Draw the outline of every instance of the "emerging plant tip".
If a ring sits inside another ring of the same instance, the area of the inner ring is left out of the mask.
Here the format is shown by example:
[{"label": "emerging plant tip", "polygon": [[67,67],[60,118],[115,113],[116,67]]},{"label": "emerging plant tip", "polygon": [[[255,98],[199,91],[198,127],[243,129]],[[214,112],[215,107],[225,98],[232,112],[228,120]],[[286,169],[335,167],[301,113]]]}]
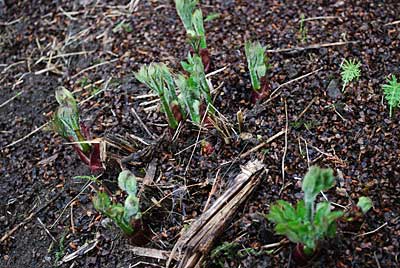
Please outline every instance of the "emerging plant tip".
[{"label": "emerging plant tip", "polygon": [[361,74],[361,69],[360,71],[361,63],[353,59],[351,59],[348,61],[345,59],[341,67],[341,74],[343,82],[343,86],[342,91],[344,91],[347,84],[354,80],[358,80]]},{"label": "emerging plant tip", "polygon": [[130,171],[126,170],[120,173],[118,179],[118,184],[120,188],[125,191],[128,195],[123,205],[118,203],[112,203],[110,198],[107,194],[103,192],[99,192],[93,199],[93,204],[96,210],[97,210],[105,215],[115,222],[115,224],[121,228],[127,235],[132,235],[135,231],[134,227],[135,221],[140,220],[141,216],[139,205],[139,200],[136,195],[137,193],[137,183],[136,178]]}]

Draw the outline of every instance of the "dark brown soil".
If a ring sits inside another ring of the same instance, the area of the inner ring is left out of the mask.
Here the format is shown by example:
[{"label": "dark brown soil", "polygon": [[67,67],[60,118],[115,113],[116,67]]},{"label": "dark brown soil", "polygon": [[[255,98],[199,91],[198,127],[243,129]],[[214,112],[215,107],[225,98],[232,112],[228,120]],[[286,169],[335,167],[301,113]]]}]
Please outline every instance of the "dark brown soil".
[{"label": "dark brown soil", "polygon": [[[263,217],[272,202],[281,199],[294,202],[301,197],[301,180],[310,164],[333,168],[338,178],[337,187],[327,193],[329,200],[346,207],[361,196],[368,196],[374,201],[374,209],[369,212],[359,230],[351,232],[339,227],[337,237],[324,243],[312,267],[398,267],[400,247],[400,147],[399,109],[391,117],[381,87],[389,73],[400,77],[400,24],[387,24],[400,19],[400,3],[396,1],[309,1],[291,1],[286,3],[275,1],[201,1],[203,13],[219,12],[219,18],[205,24],[214,70],[227,67],[224,71],[212,76],[213,85],[217,89],[215,105],[237,130],[236,113],[240,108],[246,116],[243,135],[232,134],[232,143],[227,146],[214,128],[201,133],[200,138],[214,145],[214,153],[209,156],[202,155],[198,146],[189,162],[193,148],[180,152],[197,141],[198,129],[187,122],[174,142],[164,116],[158,109],[146,110],[143,103],[155,98],[136,99],[150,91],[134,79],[133,73],[143,64],[156,61],[166,62],[172,68],[180,70],[179,63],[189,52],[184,29],[178,18],[172,1],[140,1],[137,10],[130,12],[126,6],[130,1],[0,1],[0,146],[1,150],[0,213],[0,237],[23,221],[25,223],[0,245],[0,267],[54,267],[57,259],[76,251],[79,246],[98,240],[97,244],[91,251],[59,266],[64,267],[163,267],[164,262],[133,256],[128,247],[135,242],[124,237],[116,228],[94,210],[91,201],[97,187],[104,187],[120,198],[115,181],[120,168],[113,160],[107,161],[107,170],[96,183],[73,177],[90,174],[90,170],[80,162],[72,147],[58,136],[44,128],[12,146],[8,145],[48,122],[56,106],[54,92],[57,87],[63,86],[74,92],[80,102],[99,90],[106,89],[81,105],[81,117],[96,137],[120,136],[126,139],[132,134],[150,142],[154,142],[131,112],[133,107],[152,133],[163,138],[147,157],[128,167],[142,178],[151,161],[158,166],[154,185],[147,186],[141,198],[141,210],[146,212],[143,217],[154,237],[146,247],[171,250],[183,227],[201,214],[216,176],[220,176],[217,197],[228,187],[230,179],[238,173],[240,165],[252,158],[265,158],[266,167],[269,171],[262,184],[239,212],[215,247],[225,242],[239,243],[238,251],[248,253],[222,257],[218,261],[225,267],[295,267],[291,257],[293,244],[287,244],[262,253],[261,246],[281,241],[282,237],[273,236],[273,225]],[[321,68],[318,72],[279,88],[277,97],[264,106],[253,106],[250,101],[251,92],[243,46],[247,39],[257,39],[272,49],[348,41],[357,43],[297,51],[269,53],[271,68],[267,76],[273,89],[288,81]],[[348,84],[345,93],[341,93],[340,66],[343,58],[356,58],[362,62],[361,80]],[[238,160],[238,156],[286,127],[285,102],[288,116],[287,152],[284,160],[285,174],[283,179],[281,166],[285,148],[284,135],[246,159]],[[307,18],[326,17],[306,22],[307,39],[302,43],[298,36],[300,14]],[[209,259],[204,267],[219,267],[216,260]],[[131,144],[137,150],[145,149],[144,145],[136,141]],[[150,201],[163,199],[159,208]],[[126,156],[127,152],[115,151],[119,158]],[[101,63],[98,67],[80,72],[84,69]],[[311,107],[298,118],[312,100]]]}]

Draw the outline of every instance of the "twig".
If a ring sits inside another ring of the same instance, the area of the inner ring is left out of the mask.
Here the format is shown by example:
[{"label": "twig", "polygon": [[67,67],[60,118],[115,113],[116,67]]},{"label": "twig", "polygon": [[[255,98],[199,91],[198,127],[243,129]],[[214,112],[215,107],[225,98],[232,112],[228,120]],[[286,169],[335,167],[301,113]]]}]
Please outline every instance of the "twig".
[{"label": "twig", "polygon": [[384,25],[385,26],[393,25],[400,24],[400,20],[392,22],[391,22]]},{"label": "twig", "polygon": [[169,251],[162,250],[151,248],[138,247],[136,246],[127,245],[128,250],[133,253],[133,254],[138,256],[152,258],[162,260],[167,260],[171,252]]},{"label": "twig", "polygon": [[[66,209],[76,200],[78,196],[82,194],[93,182],[94,181],[90,181],[86,183],[86,184],[78,194],[69,202],[68,203],[64,208],[61,213],[55,221],[49,228],[50,229],[51,229],[58,223]],[[95,178],[98,179],[102,174]]]},{"label": "twig", "polygon": [[313,74],[318,72],[323,69],[322,67],[318,69],[301,76],[294,79],[288,81],[280,85],[271,93],[271,97],[266,101],[263,103],[261,104],[264,105],[266,104],[274,98],[276,97],[272,96],[280,89],[285,86],[302,79],[307,77]]},{"label": "twig", "polygon": [[312,17],[303,19],[299,19],[298,22],[301,21],[305,22],[308,21],[318,20],[333,19],[337,19],[341,17],[337,16],[318,16],[316,17]]},{"label": "twig", "polygon": [[12,97],[1,104],[0,107],[1,108],[3,107],[12,101],[16,98],[21,95],[22,91],[19,92]]},{"label": "twig", "polygon": [[96,68],[101,66],[104,65],[112,63],[118,61],[118,59],[112,59],[114,60],[107,61],[97,64],[94,65],[84,69],[79,72],[71,77],[71,79],[73,79],[77,77],[83,73]]},{"label": "twig", "polygon": [[240,159],[241,157],[242,159],[248,156],[252,153],[258,150],[266,145],[277,138],[282,135],[287,131],[283,130],[282,130],[268,139],[267,141],[263,142],[258,145],[254,147],[248,151],[240,155]]},{"label": "twig", "polygon": [[298,115],[296,120],[298,120],[305,114],[315,101],[317,98],[318,97],[314,97],[310,102],[300,114]]},{"label": "twig", "polygon": [[145,131],[152,139],[156,140],[158,137],[150,131],[147,127],[143,122],[139,116],[134,108],[132,106],[131,111],[138,121],[139,123]]},{"label": "twig", "polygon": [[304,47],[283,48],[278,49],[266,50],[266,52],[271,53],[276,53],[294,51],[300,51],[312,49],[316,49],[325,47],[338,46],[349,44],[354,44],[359,42],[357,41],[347,41],[345,42],[336,42],[330,43],[316,44]]},{"label": "twig", "polygon": [[51,204],[52,204],[61,196],[61,192],[60,192],[48,202],[44,205],[38,209],[34,212],[33,212],[25,219],[10,230],[3,235],[0,240],[0,243],[4,242],[4,241],[14,233],[21,227],[31,221],[33,217],[34,217],[40,212],[46,208]]},{"label": "twig", "polygon": [[46,227],[44,223],[43,223],[39,217],[37,217],[37,220],[41,226],[42,226],[45,231],[49,236],[55,243],[59,243],[58,242]]},{"label": "twig", "polygon": [[225,70],[225,68],[226,70],[228,66],[224,66],[226,67],[221,68],[210,73],[206,74],[206,78],[208,78]]},{"label": "twig", "polygon": [[378,268],[381,268],[381,266],[376,254],[375,250],[374,253],[374,257]]},{"label": "twig", "polygon": [[204,207],[203,212],[203,213],[208,209],[211,199],[211,197],[215,194],[218,183],[220,177],[218,176],[220,171],[220,169],[218,169],[216,174],[215,177],[212,187],[212,188],[208,196],[208,198]]},{"label": "twig", "polygon": [[282,159],[281,165],[282,175],[282,187],[280,191],[280,194],[283,189],[284,189],[285,181],[285,160],[287,151],[288,143],[288,111],[287,104],[286,100],[284,101],[285,107],[285,121],[286,119],[285,128],[285,145],[283,154]]},{"label": "twig", "polygon": [[21,20],[22,20],[23,17],[21,15],[21,17],[15,20],[8,22],[0,22],[0,25],[3,26],[9,26],[19,22]]},{"label": "twig", "polygon": [[380,229],[384,227],[389,223],[385,222],[384,224],[373,230],[368,232],[356,235],[355,237],[360,237],[375,233],[376,232],[380,230]]},{"label": "twig", "polygon": [[192,159],[195,151],[197,147],[197,143],[198,144],[201,132],[204,121],[207,116],[208,111],[209,109],[209,105],[207,105],[207,107],[201,122],[200,125],[197,137],[195,143],[195,145],[193,149],[184,173],[186,176],[186,174],[188,170]]},{"label": "twig", "polygon": [[23,137],[7,145],[0,150],[11,147],[26,139],[42,129],[48,125],[49,125],[50,122],[48,122],[39,127],[34,130]]},{"label": "twig", "polygon": [[273,248],[289,243],[289,240],[285,239],[282,239],[282,240],[276,243],[274,243],[262,246],[261,248],[264,249],[268,249]]}]

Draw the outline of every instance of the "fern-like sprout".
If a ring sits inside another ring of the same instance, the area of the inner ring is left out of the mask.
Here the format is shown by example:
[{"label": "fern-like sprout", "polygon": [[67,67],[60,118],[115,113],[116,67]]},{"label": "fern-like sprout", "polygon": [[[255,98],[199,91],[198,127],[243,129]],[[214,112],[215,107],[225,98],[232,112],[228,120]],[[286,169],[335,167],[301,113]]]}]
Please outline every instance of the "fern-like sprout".
[{"label": "fern-like sprout", "polygon": [[264,47],[258,42],[245,42],[245,52],[248,64],[248,69],[249,69],[253,90],[258,91],[261,89],[260,79],[265,76],[268,69],[268,59],[265,55],[266,47]]},{"label": "fern-like sprout", "polygon": [[361,63],[354,60],[350,60],[348,61],[345,59],[341,67],[342,70],[341,73],[342,78],[343,82],[343,86],[342,90],[344,93],[346,85],[350,82],[359,78],[361,73],[360,66],[361,68]]},{"label": "fern-like sprout", "polygon": [[392,74],[391,79],[387,78],[387,84],[385,84],[381,87],[383,88],[385,97],[388,102],[390,111],[389,112],[390,118],[392,115],[392,110],[395,108],[400,106],[400,84],[397,80],[397,78],[393,75]]}]

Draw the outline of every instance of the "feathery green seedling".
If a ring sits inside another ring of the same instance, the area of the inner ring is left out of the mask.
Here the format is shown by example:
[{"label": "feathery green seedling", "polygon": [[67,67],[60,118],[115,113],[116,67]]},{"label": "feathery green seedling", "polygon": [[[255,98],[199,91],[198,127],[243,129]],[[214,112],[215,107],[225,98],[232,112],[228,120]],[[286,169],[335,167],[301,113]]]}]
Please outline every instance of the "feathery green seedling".
[{"label": "feathery green seedling", "polygon": [[124,170],[119,174],[118,181],[118,186],[128,194],[123,205],[119,203],[111,203],[110,197],[104,192],[100,192],[94,197],[93,202],[95,209],[110,218],[119,227],[128,235],[132,235],[135,231],[133,227],[133,222],[140,220],[141,216],[139,205],[139,200],[136,195],[137,193],[137,183],[136,178],[129,170]]},{"label": "feathery green seedling", "polygon": [[71,92],[69,92],[66,88],[62,87],[56,90],[56,99],[59,104],[58,110],[54,113],[51,123],[53,130],[69,141],[74,143],[73,147],[83,162],[88,165],[92,171],[102,170],[103,169],[100,158],[100,146],[98,143],[93,145],[87,142],[89,139],[89,131],[79,119],[79,112],[77,103]]},{"label": "feathery green seedling", "polygon": [[315,166],[310,168],[305,177],[302,184],[302,189],[304,192],[304,200],[298,202],[295,208],[287,201],[280,200],[275,204],[270,207],[270,212],[267,218],[276,224],[275,231],[278,234],[285,235],[293,242],[303,245],[303,251],[306,256],[311,256],[316,249],[319,240],[329,237],[333,237],[336,233],[336,220],[343,215],[343,211],[331,211],[329,202],[321,202],[315,205],[315,201],[317,196],[321,191],[325,191],[333,187],[334,183],[333,173],[332,169],[321,169]]},{"label": "feathery green seedling", "polygon": [[166,115],[168,120],[169,126],[174,129],[176,129],[180,120],[184,117],[183,111],[180,106],[176,91],[173,77],[170,71],[166,65],[162,63],[154,63],[142,66],[139,71],[135,75],[136,79],[143,83],[148,87],[157,93],[161,101],[162,109]]},{"label": "feathery green seedling", "polygon": [[265,54],[266,48],[261,45],[260,42],[251,42],[247,41],[245,44],[245,52],[248,64],[253,91],[252,98],[252,102],[255,103],[259,99],[263,97],[262,94],[266,93],[265,91],[269,89],[266,80],[266,73],[269,68],[268,59]]},{"label": "feathery green seedling", "polygon": [[343,93],[347,84],[354,80],[358,80],[360,76],[361,72],[360,67],[361,67],[361,63],[356,61],[357,60],[350,60],[348,61],[345,59],[341,67],[341,76],[343,81],[343,85],[342,89]]},{"label": "feathery green seedling", "polygon": [[391,118],[393,109],[394,109],[400,106],[400,84],[397,80],[396,76],[392,75],[391,79],[387,78],[387,84],[385,84],[381,87],[383,88],[385,97],[388,102],[389,106],[389,115]]}]

